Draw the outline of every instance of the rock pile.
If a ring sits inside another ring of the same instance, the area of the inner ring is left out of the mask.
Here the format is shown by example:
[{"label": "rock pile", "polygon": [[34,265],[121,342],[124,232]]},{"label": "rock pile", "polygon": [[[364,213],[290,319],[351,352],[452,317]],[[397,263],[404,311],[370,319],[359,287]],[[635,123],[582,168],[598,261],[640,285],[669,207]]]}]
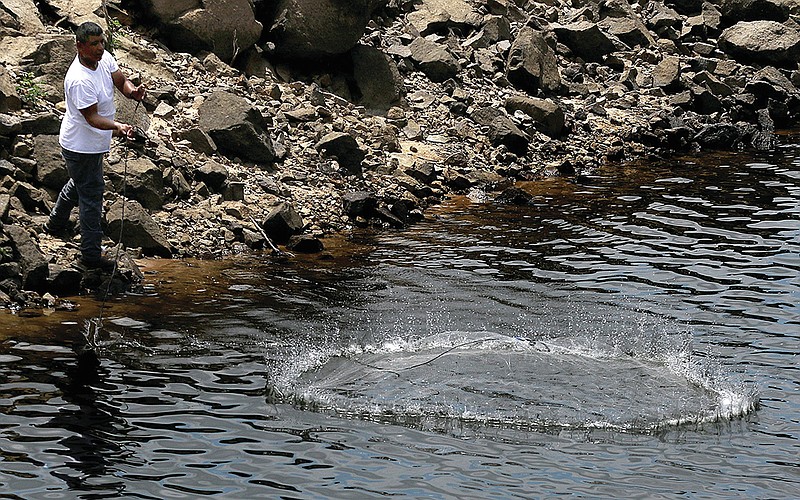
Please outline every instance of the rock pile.
[{"label": "rock pile", "polygon": [[109,29],[109,46],[126,72],[149,86],[149,96],[140,108],[123,99],[118,103],[118,119],[139,126],[147,135],[141,144],[115,144],[107,159],[106,232],[108,239],[144,255],[211,257],[265,247],[266,238],[312,251],[323,250],[323,235],[367,224],[401,227],[421,217],[425,208],[451,193],[472,189],[501,190],[518,181],[549,175],[581,176],[605,161],[699,149],[771,148],[773,129],[794,127],[800,114],[800,6],[795,0],[571,0],[181,0],[109,0],[62,1],[0,0],[0,302],[15,307],[36,302],[36,293],[84,289],[81,273],[64,274],[77,255],[77,236],[58,239],[41,232],[41,226],[65,177],[57,139],[63,101],[62,78],[75,52],[70,28],[90,19]]}]

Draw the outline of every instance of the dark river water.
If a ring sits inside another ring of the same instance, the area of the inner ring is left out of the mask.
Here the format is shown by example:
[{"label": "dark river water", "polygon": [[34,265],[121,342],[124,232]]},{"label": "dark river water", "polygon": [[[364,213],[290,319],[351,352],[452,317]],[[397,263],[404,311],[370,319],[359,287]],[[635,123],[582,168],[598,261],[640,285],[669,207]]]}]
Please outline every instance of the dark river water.
[{"label": "dark river water", "polygon": [[99,303],[83,297],[78,312],[55,312],[39,319],[0,314],[0,498],[104,498],[479,498],[798,498],[800,482],[800,137],[785,135],[775,153],[712,155],[607,167],[578,184],[558,178],[522,187],[535,196],[528,206],[499,205],[481,191],[448,202],[427,220],[405,231],[360,232],[329,242],[330,258],[297,256],[286,263],[253,256],[215,262],[158,261],[145,263],[146,293],[115,298],[107,305],[91,351],[86,352],[87,319],[98,316]]}]

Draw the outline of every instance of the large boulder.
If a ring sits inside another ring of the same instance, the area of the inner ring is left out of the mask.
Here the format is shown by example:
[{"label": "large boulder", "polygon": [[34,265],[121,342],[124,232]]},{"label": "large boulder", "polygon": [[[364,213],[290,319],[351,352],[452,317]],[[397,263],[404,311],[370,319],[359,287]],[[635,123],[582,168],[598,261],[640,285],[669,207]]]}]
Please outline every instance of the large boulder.
[{"label": "large boulder", "polygon": [[365,152],[360,148],[355,138],[349,134],[342,132],[331,132],[323,137],[316,145],[316,149],[329,155],[336,157],[339,164],[347,173],[355,175],[362,175],[362,162],[365,156]]},{"label": "large boulder", "polygon": [[269,30],[268,36],[275,46],[275,55],[284,58],[314,59],[346,53],[355,46],[364,33],[375,3],[371,0],[277,0],[275,20]]},{"label": "large boulder", "polygon": [[796,65],[800,57],[800,29],[773,21],[758,21],[740,22],[733,26],[724,30],[719,39],[719,48],[741,62],[773,63],[779,65]]},{"label": "large boulder", "polygon": [[[85,22],[91,21],[97,24],[105,30],[107,27],[103,12],[103,0],[83,0],[79,1],[71,0],[42,0],[40,3],[46,4],[55,14],[58,18],[65,21],[70,25],[76,27]],[[35,11],[39,11],[34,6]]]},{"label": "large boulder", "polygon": [[470,116],[476,123],[488,127],[488,136],[494,145],[504,145],[513,153],[521,156],[526,154],[529,144],[530,139],[523,131],[518,128],[504,111],[495,107],[489,106],[475,110]]},{"label": "large boulder", "polygon": [[353,77],[361,93],[361,102],[366,108],[387,110],[400,100],[403,88],[403,80],[393,59],[378,49],[370,46],[362,45],[357,45],[351,52],[353,63]]},{"label": "large boulder", "polygon": [[617,50],[617,47],[612,39],[605,33],[601,30],[597,24],[587,21],[580,21],[566,25],[556,24],[553,25],[553,29],[559,41],[565,45],[577,56],[587,61],[598,62],[602,62],[603,56],[608,54]]},{"label": "large boulder", "polygon": [[161,209],[163,202],[164,185],[163,178],[163,170],[146,157],[142,157],[121,161],[107,167],[107,173],[116,191],[120,193],[124,191],[127,196],[137,201],[145,208],[149,210],[156,210]]},{"label": "large boulder", "polygon": [[31,36],[45,31],[45,28],[38,15],[38,10],[33,0],[2,0],[0,12],[5,11],[5,15],[0,14],[0,23],[5,28],[24,36]]},{"label": "large boulder", "polygon": [[19,226],[15,225],[7,225],[3,227],[4,232],[8,235],[18,256],[18,261],[22,276],[22,289],[29,290],[39,291],[44,289],[49,273],[48,263],[44,256],[26,230]]},{"label": "large boulder", "polygon": [[75,38],[71,35],[59,35],[41,34],[35,37],[0,37],[0,64],[4,64],[9,67],[14,66],[19,66],[19,70],[30,73],[33,78],[31,84],[36,84],[36,89],[43,99],[55,103],[63,100],[63,77],[76,55]]},{"label": "large boulder", "polygon": [[120,243],[129,248],[141,248],[143,253],[147,255],[156,255],[164,257],[170,257],[172,252],[170,245],[164,236],[159,226],[146,210],[136,200],[118,200],[111,205],[106,215],[108,234],[116,243]]},{"label": "large boulder", "polygon": [[285,243],[289,240],[291,236],[301,233],[305,225],[302,218],[290,203],[280,203],[269,212],[261,224],[261,226],[271,239],[278,243]]},{"label": "large boulder", "polygon": [[22,102],[16,89],[16,86],[11,76],[4,66],[0,64],[0,112],[4,113],[10,111],[16,111],[21,109]]},{"label": "large boulder", "polygon": [[476,28],[481,24],[482,18],[465,0],[423,0],[416,11],[409,13],[407,17],[408,22],[423,36],[454,27]]},{"label": "large boulder", "polygon": [[512,113],[518,110],[528,115],[534,120],[536,129],[549,136],[555,138],[559,137],[563,134],[566,120],[564,110],[555,102],[550,100],[524,96],[511,96],[506,101],[505,106],[508,111]]},{"label": "large boulder", "polygon": [[507,66],[507,78],[514,86],[533,95],[541,90],[547,92],[557,91],[561,85],[561,79],[555,54],[540,32],[536,31],[529,27],[523,27],[513,43],[509,52]]},{"label": "large boulder", "polygon": [[770,20],[779,22],[783,22],[788,19],[790,14],[789,1],[783,0],[722,0],[719,5],[723,20],[726,24],[731,25],[741,21]]},{"label": "large boulder", "polygon": [[151,0],[149,12],[152,16],[156,17],[161,28],[161,36],[172,49],[194,53],[204,50],[211,51],[224,61],[230,62],[240,53],[254,45],[260,38],[263,28],[262,24],[256,20],[252,2],[248,0],[181,0],[177,1]]},{"label": "large boulder", "polygon": [[266,129],[266,122],[261,114],[250,102],[243,98],[227,91],[215,91],[201,105],[199,109],[199,128],[213,139],[220,151],[231,157],[237,157],[260,163],[270,163],[275,160],[276,156],[272,140]]},{"label": "large boulder", "polygon": [[68,180],[69,176],[63,159],[61,155],[61,147],[58,141],[58,135],[37,135],[34,139],[34,152],[37,162],[37,166],[35,175],[37,182],[48,188],[55,190],[60,190]]}]

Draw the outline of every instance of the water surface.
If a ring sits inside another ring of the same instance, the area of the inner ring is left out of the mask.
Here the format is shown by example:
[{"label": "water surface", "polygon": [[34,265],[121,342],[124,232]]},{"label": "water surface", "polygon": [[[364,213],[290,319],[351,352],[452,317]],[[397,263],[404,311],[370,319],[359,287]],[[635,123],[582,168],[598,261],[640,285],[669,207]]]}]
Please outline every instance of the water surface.
[{"label": "water surface", "polygon": [[107,304],[95,351],[85,352],[84,320],[98,315],[99,304],[84,298],[80,311],[37,318],[0,317],[0,496],[11,498],[384,498],[541,498],[567,494],[580,498],[793,498],[800,489],[800,404],[797,349],[800,327],[800,140],[787,135],[777,152],[757,156],[741,153],[609,167],[578,183],[557,179],[524,186],[535,197],[529,206],[498,205],[483,191],[452,200],[426,221],[406,231],[360,232],[329,243],[332,258],[298,257],[285,264],[262,256],[214,262],[161,261],[147,264],[147,294],[117,298]]}]

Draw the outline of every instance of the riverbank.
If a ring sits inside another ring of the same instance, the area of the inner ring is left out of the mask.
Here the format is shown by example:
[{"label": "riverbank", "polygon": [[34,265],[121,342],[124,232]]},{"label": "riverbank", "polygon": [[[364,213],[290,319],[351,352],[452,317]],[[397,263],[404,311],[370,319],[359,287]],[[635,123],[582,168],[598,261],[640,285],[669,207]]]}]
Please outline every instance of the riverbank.
[{"label": "riverbank", "polygon": [[[106,228],[109,249],[121,241],[129,257],[214,258],[269,248],[268,240],[294,253],[324,254],[326,237],[357,227],[400,228],[425,217],[426,210],[452,195],[478,191],[490,199],[526,202],[502,192],[518,181],[560,175],[579,183],[605,162],[712,149],[771,148],[773,129],[796,126],[800,108],[799,34],[797,5],[773,0],[754,15],[755,2],[683,3],[669,7],[661,2],[584,4],[494,1],[426,0],[379,2],[332,17],[333,2],[261,2],[237,12],[236,27],[222,22],[202,28],[191,47],[169,36],[170,25],[190,29],[189,13],[166,13],[157,1],[148,7],[134,2],[79,2],[69,13],[31,4],[28,10],[3,5],[18,16],[3,21],[4,36],[0,44],[0,218],[0,303],[15,309],[41,307],[48,295],[71,295],[103,285],[105,276],[77,271],[78,235],[55,239],[40,229],[57,191],[66,179],[56,139],[63,102],[60,80],[75,51],[69,27],[88,16],[109,29],[114,53],[124,70],[151,90],[142,107],[120,99],[118,119],[139,126],[147,137],[141,144],[114,144],[107,163]],[[135,263],[124,259],[121,286],[139,279]],[[248,46],[242,26],[262,26],[262,30]],[[214,1],[191,15],[214,15]],[[308,27],[297,22],[297,12],[307,15]],[[109,17],[95,14],[102,3]],[[208,38],[232,43],[202,43]]]}]

